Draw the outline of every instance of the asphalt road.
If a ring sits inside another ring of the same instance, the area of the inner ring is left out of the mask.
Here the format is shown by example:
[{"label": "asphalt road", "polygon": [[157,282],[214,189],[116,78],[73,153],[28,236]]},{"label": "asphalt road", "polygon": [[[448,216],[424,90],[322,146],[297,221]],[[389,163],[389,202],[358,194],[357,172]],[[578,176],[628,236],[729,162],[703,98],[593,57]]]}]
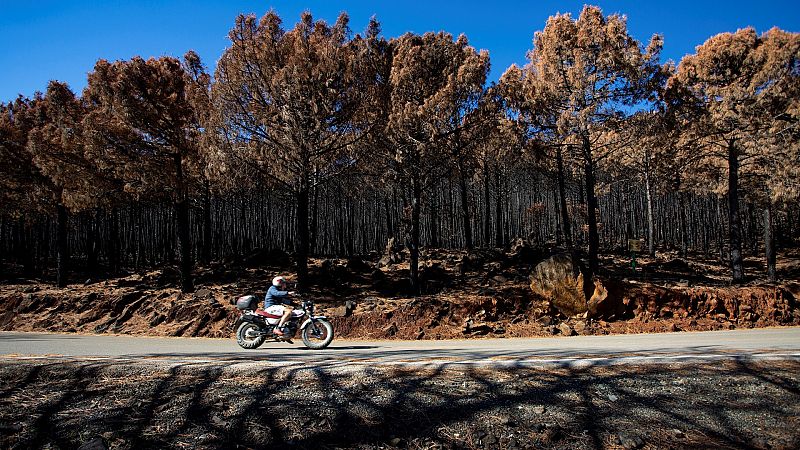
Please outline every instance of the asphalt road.
[{"label": "asphalt road", "polygon": [[455,364],[513,366],[648,363],[663,363],[699,360],[759,359],[768,358],[800,360],[800,326],[770,329],[603,336],[584,336],[522,339],[483,339],[436,341],[351,341],[335,340],[328,349],[317,351],[307,350],[298,339],[294,344],[271,342],[255,350],[241,350],[233,339],[169,338],[41,333],[0,332],[0,358],[46,358],[136,360],[149,359],[196,362],[255,362],[269,364],[336,366],[355,364],[418,365]]}]

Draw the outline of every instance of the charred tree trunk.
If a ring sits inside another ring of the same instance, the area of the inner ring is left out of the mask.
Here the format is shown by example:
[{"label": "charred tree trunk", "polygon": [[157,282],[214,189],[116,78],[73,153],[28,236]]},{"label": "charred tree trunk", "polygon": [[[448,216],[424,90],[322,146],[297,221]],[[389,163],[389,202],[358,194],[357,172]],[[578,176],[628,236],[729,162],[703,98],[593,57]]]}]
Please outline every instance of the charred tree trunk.
[{"label": "charred tree trunk", "polygon": [[[561,207],[557,185],[558,180],[555,179],[554,187],[551,189],[552,199],[552,205],[554,210],[554,214],[551,218],[549,214],[547,215],[548,225],[548,230],[550,229],[549,225],[551,220],[555,223],[555,232],[556,246],[561,247],[564,243],[563,230],[561,222]],[[556,177],[559,175],[556,171]]]},{"label": "charred tree trunk", "polygon": [[18,221],[18,229],[16,235],[18,236],[16,249],[17,259],[22,262],[23,270],[23,274],[26,276],[32,276],[36,273],[34,254],[30,250],[30,246],[31,242],[29,230],[30,230],[30,224],[23,219],[21,217]]},{"label": "charred tree trunk", "polygon": [[484,205],[484,247],[491,247],[491,218],[490,195],[490,175],[488,169],[488,163],[484,162],[483,184],[485,204]]},{"label": "charred tree trunk", "polygon": [[385,219],[388,238],[395,237],[395,232],[392,219],[391,213],[391,209],[388,196],[387,195],[384,199]]},{"label": "charred tree trunk", "polygon": [[26,258],[30,258],[33,263],[31,266],[34,274],[40,274],[49,267],[51,243],[50,237],[51,233],[50,221],[45,219],[44,223],[38,222],[37,225],[44,227],[39,237],[32,225],[26,228],[26,238],[29,243],[30,247],[24,247],[23,250],[26,254]]},{"label": "charred tree trunk", "polygon": [[758,233],[757,230],[757,224],[758,220],[756,216],[757,212],[757,209],[754,203],[748,201],[747,208],[748,224],[746,238],[744,241],[750,246],[752,255],[758,254],[759,239],[756,237]]},{"label": "charred tree trunk", "polygon": [[410,284],[412,294],[417,296],[420,292],[419,273],[419,267],[420,227],[421,187],[421,183],[417,175],[412,175],[411,230],[410,267]]},{"label": "charred tree trunk", "polygon": [[716,219],[717,225],[716,242],[718,249],[717,248],[720,263],[725,264],[727,259],[727,255],[725,254],[725,250],[724,243],[725,239],[724,234],[725,234],[724,223],[725,219],[722,212],[722,204],[723,200],[720,198],[716,198]]},{"label": "charred tree trunk", "polygon": [[98,273],[98,247],[97,236],[99,215],[97,211],[91,211],[88,216],[87,237],[86,241],[87,263],[87,269],[90,274],[95,275]]},{"label": "charred tree trunk", "polygon": [[241,196],[240,202],[238,227],[238,231],[240,243],[239,246],[242,256],[244,256],[251,250],[250,245],[250,241],[247,232],[248,219],[247,210],[247,198],[246,194]]},{"label": "charred tree trunk", "polygon": [[181,291],[184,293],[189,293],[194,291],[193,279],[192,277],[191,242],[189,226],[189,208],[188,201],[184,198],[175,202],[174,207],[177,222],[176,226],[177,230],[177,237],[179,246],[180,258]]},{"label": "charred tree trunk", "polygon": [[203,197],[203,207],[202,211],[203,219],[202,234],[203,232],[202,241],[201,262],[206,265],[211,261],[212,241],[212,223],[210,183],[206,179]]},{"label": "charred tree trunk", "polygon": [[182,293],[189,293],[194,291],[194,287],[192,275],[193,262],[192,261],[192,247],[189,217],[189,207],[187,191],[185,184],[180,153],[175,155],[176,175],[178,183],[178,188],[177,197],[174,203],[174,207],[176,222],[176,232],[180,255],[180,267],[181,289]]},{"label": "charred tree trunk", "polygon": [[573,242],[569,214],[567,207],[565,180],[565,175],[562,151],[561,145],[557,149],[558,183],[558,190],[560,206],[561,221],[562,233],[567,247],[570,251],[573,246]]},{"label": "charred tree trunk", "polygon": [[496,191],[495,214],[496,218],[495,223],[496,228],[495,245],[497,247],[504,247],[503,217],[503,213],[502,209],[503,205],[502,182],[501,174],[498,167],[495,171],[495,185]]},{"label": "charred tree trunk", "polygon": [[4,280],[6,277],[6,273],[4,269],[7,256],[8,256],[10,248],[7,241],[6,228],[6,222],[5,217],[0,214],[0,280]]},{"label": "charred tree trunk", "polygon": [[350,257],[354,255],[355,251],[356,234],[355,229],[355,216],[354,212],[355,206],[355,200],[349,197],[346,201],[346,210],[345,208],[346,216],[346,234],[348,238],[346,240],[346,256]]},{"label": "charred tree trunk", "polygon": [[461,204],[462,225],[464,234],[465,244],[465,249],[469,251],[473,249],[473,236],[470,218],[468,198],[468,188],[464,165],[459,163],[459,189]]},{"label": "charred tree trunk", "polygon": [[308,268],[309,240],[309,190],[303,186],[296,194],[296,204],[297,208],[296,215],[296,229],[297,237],[296,262],[298,281],[298,289],[305,290],[308,286]]},{"label": "charred tree trunk", "polygon": [[584,280],[584,290],[588,299],[593,290],[593,285],[592,281],[599,268],[599,237],[597,225],[597,198],[595,194],[595,179],[594,166],[591,151],[590,142],[588,136],[583,136],[583,149],[585,161],[585,184],[586,194],[589,247],[589,258],[588,273]]},{"label": "charred tree trunk", "polygon": [[119,212],[117,207],[113,207],[111,211],[109,219],[108,247],[109,255],[108,255],[111,274],[114,275],[118,274],[120,269],[120,248],[119,225]]},{"label": "charred tree trunk", "polygon": [[776,262],[776,250],[774,234],[773,214],[772,213],[773,205],[772,207],[771,201],[764,210],[764,228],[765,252],[767,267],[767,273],[769,281],[773,282],[777,281]]},{"label": "charred tree trunk", "polygon": [[650,180],[649,165],[649,160],[646,155],[646,161],[647,161],[645,169],[645,190],[647,209],[647,218],[648,240],[648,253],[651,258],[655,257],[654,229],[653,214],[653,203]]},{"label": "charred tree trunk", "polygon": [[430,198],[430,246],[434,248],[438,248],[441,246],[439,232],[440,225],[439,214],[439,196],[438,183],[433,188],[433,192]]},{"label": "charred tree trunk", "polygon": [[687,223],[685,208],[685,197],[684,193],[678,190],[678,186],[676,189],[678,198],[680,242],[680,255],[684,258],[688,257],[688,246]]},{"label": "charred tree trunk", "polygon": [[624,224],[624,233],[623,237],[625,242],[630,239],[633,239],[634,234],[633,227],[633,219],[632,207],[630,203],[630,196],[626,189],[619,194],[621,198],[622,211],[621,218],[616,221],[621,225]]},{"label": "charred tree trunk", "polygon": [[728,208],[730,253],[730,260],[732,271],[733,283],[740,283],[744,281],[744,274],[742,254],[742,231],[738,195],[738,175],[739,163],[738,154],[734,141],[728,142],[728,163],[729,167],[728,188]]},{"label": "charred tree trunk", "polygon": [[66,287],[67,283],[67,275],[69,263],[67,225],[68,215],[67,210],[64,205],[58,203],[57,208],[57,286],[61,288]]},{"label": "charred tree trunk", "polygon": [[313,205],[311,221],[311,231],[309,247],[311,254],[316,254],[317,250],[319,214],[319,186],[315,186],[313,190]]}]

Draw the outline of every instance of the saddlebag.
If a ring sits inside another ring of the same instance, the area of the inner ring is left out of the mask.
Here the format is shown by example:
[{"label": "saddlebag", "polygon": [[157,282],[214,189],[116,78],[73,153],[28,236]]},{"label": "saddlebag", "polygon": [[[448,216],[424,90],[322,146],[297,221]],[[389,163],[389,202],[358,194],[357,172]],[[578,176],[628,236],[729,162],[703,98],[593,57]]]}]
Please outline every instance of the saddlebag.
[{"label": "saddlebag", "polygon": [[237,309],[242,310],[256,310],[258,305],[258,300],[256,296],[252,295],[247,295],[241,297],[237,299],[236,304]]}]

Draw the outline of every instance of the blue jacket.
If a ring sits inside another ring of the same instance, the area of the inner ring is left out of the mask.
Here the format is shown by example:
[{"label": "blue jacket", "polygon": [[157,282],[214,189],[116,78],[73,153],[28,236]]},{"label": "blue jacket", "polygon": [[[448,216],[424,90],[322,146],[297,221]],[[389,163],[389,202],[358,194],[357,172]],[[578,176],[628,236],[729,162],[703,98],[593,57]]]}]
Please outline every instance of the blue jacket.
[{"label": "blue jacket", "polygon": [[281,291],[275,286],[271,286],[268,290],[266,294],[265,301],[265,308],[277,304],[290,304],[291,302],[289,296],[288,291]]}]

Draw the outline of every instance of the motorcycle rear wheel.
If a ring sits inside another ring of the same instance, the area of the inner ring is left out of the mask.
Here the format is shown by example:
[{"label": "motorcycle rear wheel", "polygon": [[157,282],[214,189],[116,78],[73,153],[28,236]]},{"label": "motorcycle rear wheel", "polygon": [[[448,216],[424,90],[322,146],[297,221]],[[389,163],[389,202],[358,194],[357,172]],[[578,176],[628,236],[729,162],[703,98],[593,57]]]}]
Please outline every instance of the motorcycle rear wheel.
[{"label": "motorcycle rear wheel", "polygon": [[265,340],[265,336],[261,334],[261,329],[257,324],[250,322],[243,322],[238,328],[236,334],[237,343],[244,349],[254,349],[259,347]]},{"label": "motorcycle rear wheel", "polygon": [[317,319],[308,324],[302,331],[301,334],[302,339],[305,346],[311,349],[317,350],[326,348],[331,342],[334,336],[333,328],[331,323],[324,319]]}]

